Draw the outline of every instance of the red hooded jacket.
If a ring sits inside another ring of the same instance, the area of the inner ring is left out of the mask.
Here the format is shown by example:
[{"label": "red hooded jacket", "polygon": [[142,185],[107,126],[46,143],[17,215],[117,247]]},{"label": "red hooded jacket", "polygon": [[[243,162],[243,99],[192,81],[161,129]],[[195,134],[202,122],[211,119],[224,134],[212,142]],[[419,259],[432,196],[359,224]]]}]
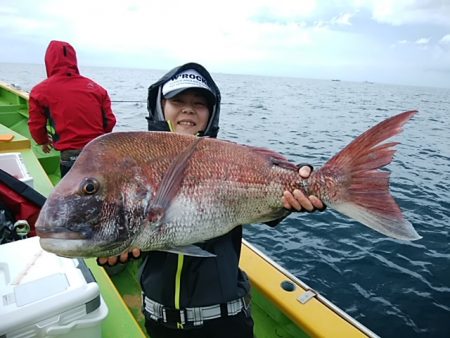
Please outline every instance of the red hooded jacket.
[{"label": "red hooded jacket", "polygon": [[31,91],[29,101],[29,129],[34,140],[39,144],[48,144],[48,133],[46,128],[47,120],[49,120],[55,131],[53,135],[53,146],[59,151],[75,149],[81,149],[91,140],[105,133],[111,132],[116,123],[116,119],[111,109],[111,101],[106,90],[90,79],[79,74],[75,49],[68,43],[60,41],[51,41],[45,55],[45,63],[48,78],[37,85]]}]

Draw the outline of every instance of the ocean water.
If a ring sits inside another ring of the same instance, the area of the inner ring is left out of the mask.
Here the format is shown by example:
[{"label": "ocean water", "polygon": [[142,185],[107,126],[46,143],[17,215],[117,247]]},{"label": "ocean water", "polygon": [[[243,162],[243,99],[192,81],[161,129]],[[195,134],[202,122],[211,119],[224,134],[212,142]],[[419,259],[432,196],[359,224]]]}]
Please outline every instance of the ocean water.
[{"label": "ocean water", "polygon": [[[391,172],[391,191],[407,218],[424,238],[414,242],[404,242],[385,237],[331,210],[320,213],[294,213],[274,229],[261,225],[252,225],[245,228],[245,237],[280,264],[373,331],[383,337],[450,337],[450,126],[450,89],[320,80],[219,74],[213,74],[223,95],[220,138],[256,146],[267,147],[283,154],[296,163],[309,163],[318,168],[355,137],[383,119],[406,110],[418,109],[419,113],[405,126],[403,133],[394,139],[400,142],[394,161],[387,167]],[[164,71],[148,70],[80,67],[83,74],[92,78],[108,89],[118,121],[115,131],[146,130],[146,95],[148,86],[162,75]],[[0,64],[0,80],[15,84],[27,90],[46,76],[42,65]]]}]

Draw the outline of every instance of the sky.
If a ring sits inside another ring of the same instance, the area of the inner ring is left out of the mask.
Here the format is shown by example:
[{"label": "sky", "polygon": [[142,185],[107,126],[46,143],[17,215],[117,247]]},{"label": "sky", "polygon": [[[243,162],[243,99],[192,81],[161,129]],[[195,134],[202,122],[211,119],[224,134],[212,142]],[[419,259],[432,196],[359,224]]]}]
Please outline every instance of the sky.
[{"label": "sky", "polygon": [[75,1],[55,0],[28,1],[24,0],[0,0],[0,62],[29,63],[43,64],[46,47],[51,40],[62,40],[71,43],[77,51],[80,70],[84,66],[98,66],[168,70],[185,62],[198,62],[214,73],[247,74],[356,81],[450,88],[450,0],[321,0],[228,0],[224,1],[202,0],[129,0],[79,0]]}]

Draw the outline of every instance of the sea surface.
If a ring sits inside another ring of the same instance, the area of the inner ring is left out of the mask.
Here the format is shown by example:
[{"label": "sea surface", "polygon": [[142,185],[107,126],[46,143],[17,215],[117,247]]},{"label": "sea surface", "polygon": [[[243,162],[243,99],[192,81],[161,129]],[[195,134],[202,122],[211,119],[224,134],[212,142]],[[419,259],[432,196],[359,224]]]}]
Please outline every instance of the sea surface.
[{"label": "sea surface", "polygon": [[[413,242],[405,242],[388,238],[331,210],[320,213],[297,213],[290,216],[274,229],[261,225],[246,226],[245,237],[281,265],[381,337],[450,337],[450,89],[389,85],[365,82],[361,83],[340,81],[219,74],[212,73],[221,90],[223,96],[220,138],[256,146],[268,147],[283,154],[296,163],[309,163],[317,168],[359,134],[383,119],[406,110],[418,109],[419,113],[404,127],[404,132],[394,139],[400,142],[394,161],[387,167],[391,173],[391,190],[408,220],[412,223],[423,239]],[[148,86],[162,75],[163,71],[134,69],[92,68],[80,66],[81,72],[97,81],[109,91],[118,120],[116,131],[146,130],[146,96]],[[43,65],[0,64],[0,80],[15,84],[28,91],[38,82],[46,78]]]}]

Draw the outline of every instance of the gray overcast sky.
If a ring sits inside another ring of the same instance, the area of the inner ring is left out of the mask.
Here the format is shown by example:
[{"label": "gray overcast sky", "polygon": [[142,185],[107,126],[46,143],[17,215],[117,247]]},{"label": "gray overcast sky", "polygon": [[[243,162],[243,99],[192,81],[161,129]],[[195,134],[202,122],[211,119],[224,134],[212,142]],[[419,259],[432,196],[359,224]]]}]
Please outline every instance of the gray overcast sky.
[{"label": "gray overcast sky", "polygon": [[70,42],[76,49],[80,66],[102,66],[161,69],[166,70],[185,62],[193,61],[201,63],[213,72],[347,80],[444,87],[450,88],[450,0],[344,0],[340,1],[288,0],[237,0],[215,1],[207,0],[153,1],[79,0],[75,1],[53,0],[28,1],[22,0],[0,0],[0,62],[18,62],[43,64],[45,50],[50,40],[62,40]]}]

